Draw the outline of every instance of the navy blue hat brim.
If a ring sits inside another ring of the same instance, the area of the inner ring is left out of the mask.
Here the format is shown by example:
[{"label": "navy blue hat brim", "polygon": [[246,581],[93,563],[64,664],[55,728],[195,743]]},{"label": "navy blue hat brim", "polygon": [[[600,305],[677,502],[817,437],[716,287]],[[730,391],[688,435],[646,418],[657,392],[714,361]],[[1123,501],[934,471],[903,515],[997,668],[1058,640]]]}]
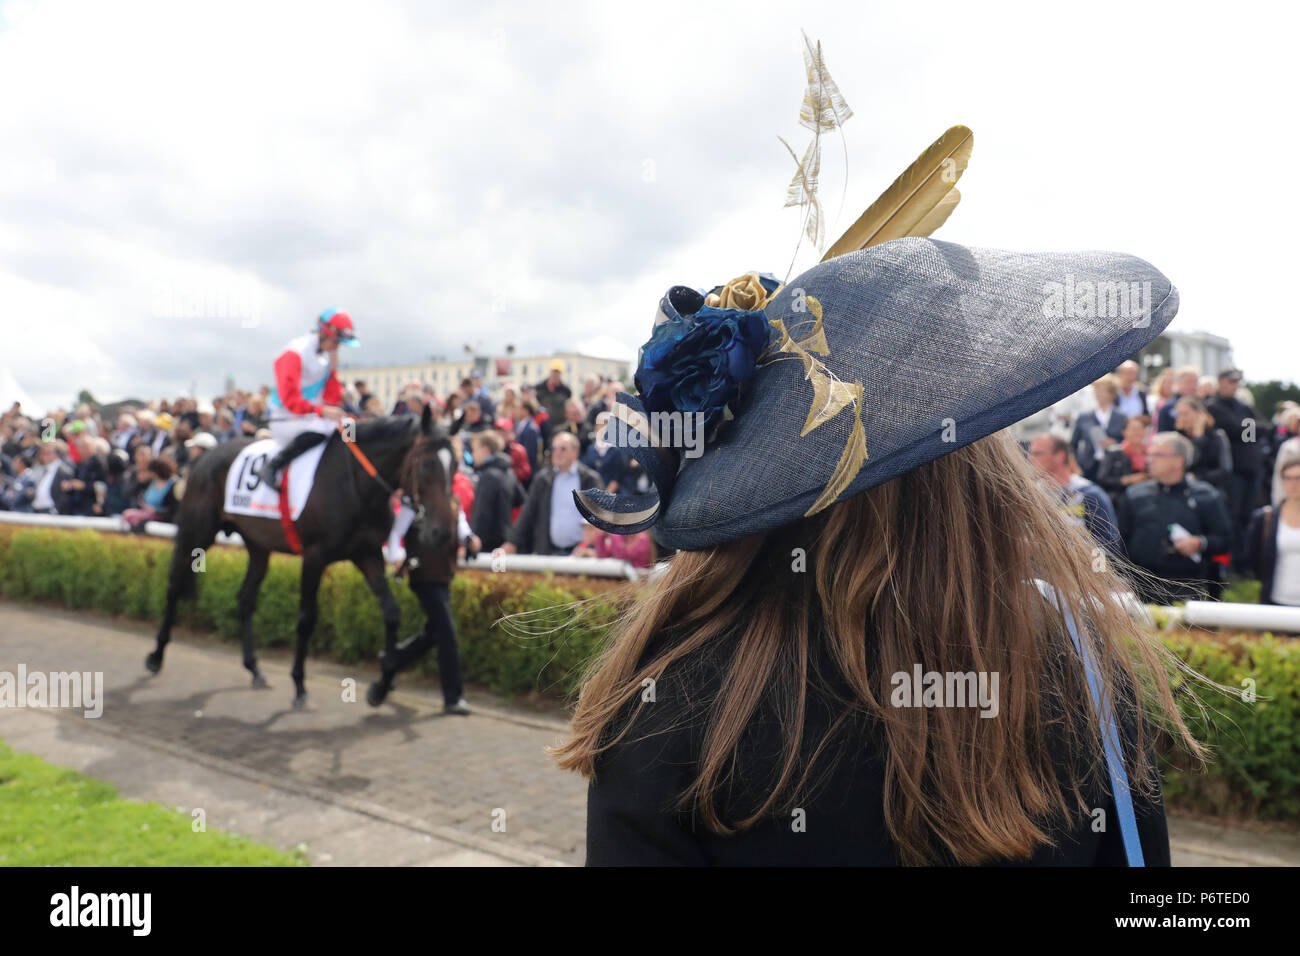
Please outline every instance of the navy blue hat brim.
[{"label": "navy blue hat brim", "polygon": [[[769,320],[780,320],[796,340],[810,328],[809,296],[820,305],[827,354],[816,356],[824,369],[841,382],[862,386],[860,416],[867,456],[835,501],[846,499],[1013,424],[1078,391],[1140,351],[1173,321],[1178,305],[1178,293],[1165,276],[1141,258],[1110,252],[1028,254],[966,247],[929,239],[900,239],[821,263],[787,284],[765,309]],[[801,436],[810,418],[813,388],[800,357],[779,352],[776,361],[765,360],[745,389],[734,418],[699,458],[685,461],[653,533],[661,545],[682,550],[704,549],[796,521],[822,499],[856,425],[851,405]],[[1099,308],[1080,292],[1100,283],[1110,292]],[[1136,292],[1127,309],[1117,308],[1116,288]]]}]

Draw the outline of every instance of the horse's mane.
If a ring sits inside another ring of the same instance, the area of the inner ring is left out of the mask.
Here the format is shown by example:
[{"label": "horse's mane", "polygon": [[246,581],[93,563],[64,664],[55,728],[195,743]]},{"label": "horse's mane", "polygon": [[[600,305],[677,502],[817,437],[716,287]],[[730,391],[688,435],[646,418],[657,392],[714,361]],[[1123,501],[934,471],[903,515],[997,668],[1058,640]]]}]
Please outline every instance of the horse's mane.
[{"label": "horse's mane", "polygon": [[419,433],[420,420],[412,416],[387,416],[380,418],[356,423],[355,439],[359,443],[386,443],[407,440]]},{"label": "horse's mane", "polygon": [[[380,444],[412,442],[419,437],[421,429],[421,418],[412,416],[386,416],[386,417],[356,423],[355,439],[359,443],[376,443]],[[448,431],[442,423],[435,420],[426,445],[431,448],[448,437]]]}]

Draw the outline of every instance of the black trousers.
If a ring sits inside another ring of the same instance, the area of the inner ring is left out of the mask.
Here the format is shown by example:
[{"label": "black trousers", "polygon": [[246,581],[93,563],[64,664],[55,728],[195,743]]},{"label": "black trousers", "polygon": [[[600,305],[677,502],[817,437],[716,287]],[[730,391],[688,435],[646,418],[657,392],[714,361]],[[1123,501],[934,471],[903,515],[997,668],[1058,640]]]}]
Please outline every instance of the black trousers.
[{"label": "black trousers", "polygon": [[1240,569],[1240,564],[1244,551],[1245,535],[1259,492],[1259,472],[1250,473],[1234,473],[1229,476],[1226,506],[1229,513],[1231,529],[1231,551],[1234,565]]},{"label": "black trousers", "polygon": [[436,644],[441,682],[445,705],[455,704],[463,695],[460,673],[458,647],[451,613],[449,584],[408,579],[409,586],[416,595],[426,615],[426,624],[424,630],[397,645],[392,655],[384,654],[381,664],[385,674],[394,674],[408,668]]}]

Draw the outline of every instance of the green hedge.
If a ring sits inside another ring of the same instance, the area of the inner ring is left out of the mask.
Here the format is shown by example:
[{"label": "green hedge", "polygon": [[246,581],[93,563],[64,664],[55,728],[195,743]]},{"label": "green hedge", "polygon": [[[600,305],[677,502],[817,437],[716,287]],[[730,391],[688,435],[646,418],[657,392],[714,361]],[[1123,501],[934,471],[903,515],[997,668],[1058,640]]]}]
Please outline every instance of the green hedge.
[{"label": "green hedge", "polygon": [[[1194,668],[1219,683],[1241,689],[1243,678],[1253,678],[1259,699],[1250,705],[1199,686],[1196,691],[1210,711],[1206,717],[1185,692],[1178,697],[1191,730],[1214,752],[1208,771],[1190,766],[1181,754],[1167,749],[1164,758],[1167,800],[1222,815],[1248,815],[1300,822],[1300,642],[1283,638],[1173,631],[1163,635],[1168,646]],[[459,574],[452,585],[452,603],[465,679],[503,693],[565,697],[575,692],[584,666],[604,642],[624,591],[606,580],[470,572]],[[152,621],[161,616],[171,542],[76,531],[0,525],[0,595],[12,598],[50,600],[74,608],[90,608]],[[320,617],[310,650],[344,662],[375,660],[384,640],[379,607],[360,574],[350,564],[338,563],[329,568],[320,591]],[[196,602],[181,603],[181,623],[238,638],[235,596],[247,562],[242,549],[216,548],[209,551]],[[254,620],[259,645],[291,646],[294,638],[298,587],[298,558],[276,555],[272,559]],[[402,584],[393,588],[402,609],[403,637],[423,627],[423,614],[409,588]],[[532,611],[525,626],[503,626],[502,616]],[[417,673],[436,674],[436,654],[429,654]],[[571,602],[589,599],[578,614]]]},{"label": "green hedge", "polygon": [[[1196,738],[1209,746],[1213,755],[1207,772],[1190,764],[1184,754],[1166,750],[1163,761],[1167,800],[1218,815],[1255,817],[1300,822],[1300,640],[1270,636],[1221,635],[1184,630],[1165,637],[1165,643],[1194,669],[1220,684],[1242,691],[1250,679],[1256,699],[1249,703],[1200,686],[1195,690],[1205,706],[1204,714],[1185,693],[1178,694],[1185,721]],[[1186,679],[1179,679],[1179,690],[1186,689]]]},{"label": "green hedge", "polygon": [[[584,663],[599,649],[617,612],[616,601],[598,598],[615,590],[617,582],[582,578],[560,580],[552,576],[461,572],[452,583],[451,595],[464,679],[504,694],[537,694],[561,698],[575,693]],[[22,600],[48,600],[76,609],[86,608],[146,620],[161,619],[172,547],[169,541],[102,534],[98,532],[0,525],[0,596]],[[383,648],[384,629],[379,606],[363,577],[350,563],[340,562],[329,567],[319,594],[319,618],[309,651],[345,662],[374,661]],[[215,547],[207,552],[204,572],[199,576],[197,601],[181,601],[177,623],[237,639],[239,634],[236,597],[248,561],[242,549]],[[296,634],[299,558],[273,554],[253,620],[257,645],[292,647]],[[424,625],[424,613],[407,585],[389,580],[402,611],[402,637],[418,632]],[[504,615],[532,611],[525,634],[520,623],[498,622]],[[415,673],[437,674],[436,653],[428,654]],[[595,597],[580,616],[566,604]],[[534,636],[544,626],[556,629],[553,634]]]}]

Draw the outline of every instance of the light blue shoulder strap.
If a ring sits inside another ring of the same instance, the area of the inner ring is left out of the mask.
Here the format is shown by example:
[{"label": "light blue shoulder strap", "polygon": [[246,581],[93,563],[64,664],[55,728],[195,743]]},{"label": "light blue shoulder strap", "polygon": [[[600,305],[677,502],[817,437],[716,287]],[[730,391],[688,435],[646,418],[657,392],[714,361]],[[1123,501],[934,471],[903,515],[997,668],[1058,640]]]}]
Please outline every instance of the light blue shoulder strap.
[{"label": "light blue shoulder strap", "polygon": [[1070,638],[1083,661],[1093,703],[1098,712],[1103,738],[1105,756],[1127,861],[1130,867],[1145,867],[1127,773],[1120,751],[1114,714],[1109,700],[1102,702],[1100,682],[1093,661],[1079,635],[1076,621],[1070,609],[1060,599],[1051,585],[1035,578],[1035,582],[1045,599],[1061,608]]}]

